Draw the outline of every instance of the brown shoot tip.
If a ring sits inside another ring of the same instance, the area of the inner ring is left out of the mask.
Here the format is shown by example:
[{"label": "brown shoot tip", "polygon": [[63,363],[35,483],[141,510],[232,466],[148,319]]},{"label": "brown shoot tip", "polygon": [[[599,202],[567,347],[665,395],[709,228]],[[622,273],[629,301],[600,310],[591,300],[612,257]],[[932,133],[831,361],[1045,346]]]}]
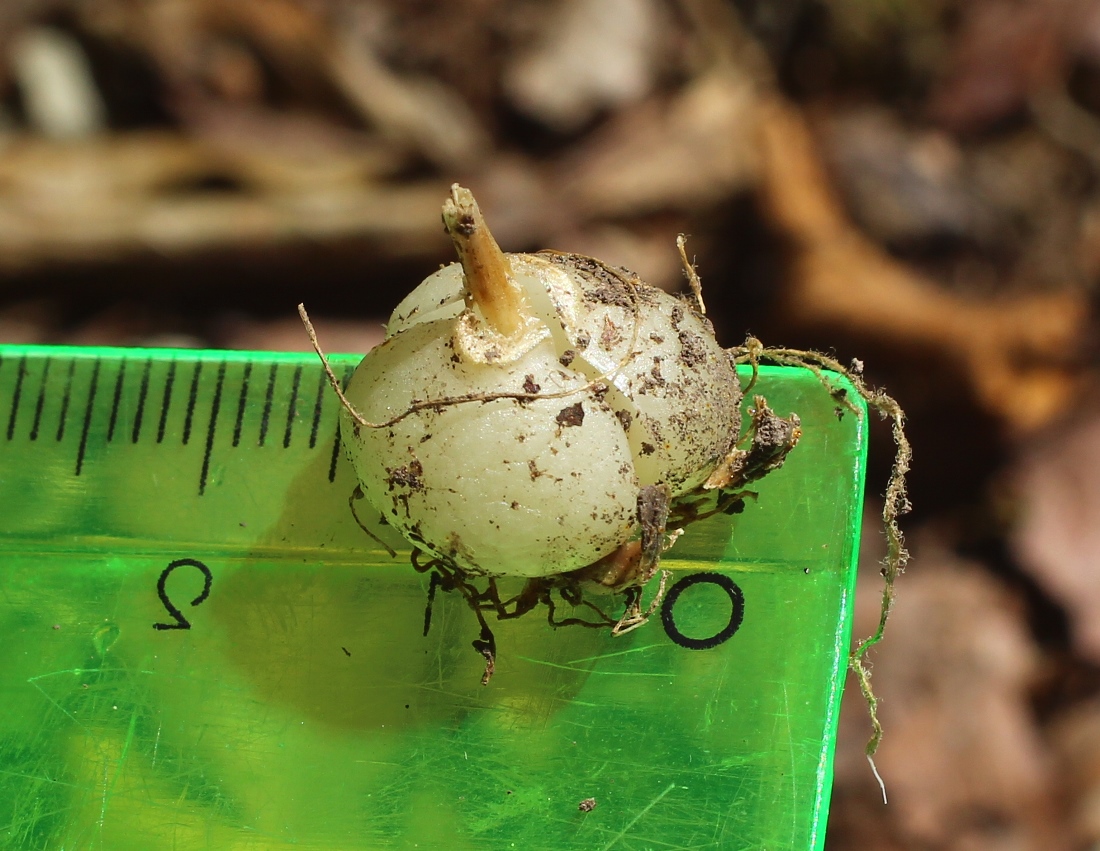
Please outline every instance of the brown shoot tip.
[{"label": "brown shoot tip", "polygon": [[521,289],[512,277],[510,263],[494,239],[486,224],[472,192],[456,183],[451,188],[451,196],[443,203],[442,214],[444,225],[453,242],[464,272],[466,287],[487,322],[499,333],[508,337],[517,337],[525,331],[530,314]]}]

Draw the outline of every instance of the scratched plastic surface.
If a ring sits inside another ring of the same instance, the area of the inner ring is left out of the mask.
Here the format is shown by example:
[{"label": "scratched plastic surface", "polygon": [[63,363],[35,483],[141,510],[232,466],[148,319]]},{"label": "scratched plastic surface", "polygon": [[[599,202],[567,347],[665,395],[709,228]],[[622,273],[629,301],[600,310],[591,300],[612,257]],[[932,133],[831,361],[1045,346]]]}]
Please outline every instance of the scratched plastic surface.
[{"label": "scratched plastic surface", "polygon": [[336,409],[310,356],[14,347],[0,347],[0,792],[0,847],[7,849],[310,849],[314,851],[369,849],[814,849],[823,845],[837,716],[849,633],[865,446],[864,423],[850,412],[837,419],[834,402],[807,373],[766,368],[757,387],[778,411],[800,413],[806,434],[784,468],[764,481],[743,514],[692,526],[670,554],[673,599],[643,627],[623,637],[577,627],[551,628],[538,613],[495,626],[499,655],[495,678],[483,688],[475,618],[454,595],[438,594],[429,635],[422,635],[427,583],[401,556],[392,560],[356,528],[347,505],[353,479],[336,445]]}]

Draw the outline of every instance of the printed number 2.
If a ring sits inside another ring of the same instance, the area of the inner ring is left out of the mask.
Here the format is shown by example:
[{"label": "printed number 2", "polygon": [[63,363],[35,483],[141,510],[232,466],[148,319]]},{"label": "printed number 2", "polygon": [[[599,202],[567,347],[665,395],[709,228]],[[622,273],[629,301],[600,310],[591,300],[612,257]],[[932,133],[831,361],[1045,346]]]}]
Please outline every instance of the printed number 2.
[{"label": "printed number 2", "polygon": [[157,583],[157,593],[168,614],[174,619],[176,623],[154,623],[153,628],[158,630],[191,629],[191,624],[176,605],[172,603],[166,592],[166,582],[170,574],[177,568],[183,566],[191,566],[197,568],[204,576],[204,586],[202,592],[190,604],[193,608],[207,599],[211,589],[212,581],[212,575],[210,569],[200,561],[188,558],[172,561],[162,572]]}]

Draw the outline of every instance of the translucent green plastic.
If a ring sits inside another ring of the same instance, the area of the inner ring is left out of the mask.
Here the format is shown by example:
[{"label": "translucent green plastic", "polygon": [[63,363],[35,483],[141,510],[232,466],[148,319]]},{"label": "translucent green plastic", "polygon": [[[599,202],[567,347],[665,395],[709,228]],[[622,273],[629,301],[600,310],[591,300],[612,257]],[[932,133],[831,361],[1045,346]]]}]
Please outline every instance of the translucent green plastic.
[{"label": "translucent green plastic", "polygon": [[[423,635],[428,578],[409,567],[407,547],[380,528],[400,553],[393,559],[355,524],[348,503],[354,480],[337,444],[337,404],[312,355],[23,347],[0,346],[0,846],[6,849],[219,849],[454,849],[626,851],[630,849],[816,849],[822,847],[850,628],[866,440],[863,416],[836,412],[836,403],[809,372],[766,367],[755,387],[779,413],[798,412],[805,435],[783,469],[763,480],[744,512],[692,525],[662,564],[673,571],[670,600],[644,626],[622,637],[579,627],[551,628],[541,612],[494,625],[499,656],[492,683],[482,687],[476,618],[455,594],[437,593],[429,633]],[[349,373],[357,357],[333,357],[338,372]]]}]

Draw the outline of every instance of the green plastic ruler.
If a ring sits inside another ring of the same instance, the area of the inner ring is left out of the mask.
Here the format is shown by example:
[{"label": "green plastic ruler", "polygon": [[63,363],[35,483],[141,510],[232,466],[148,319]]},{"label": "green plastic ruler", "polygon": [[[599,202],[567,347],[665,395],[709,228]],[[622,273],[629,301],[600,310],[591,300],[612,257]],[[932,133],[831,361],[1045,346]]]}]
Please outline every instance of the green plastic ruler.
[{"label": "green plastic ruler", "polygon": [[[455,595],[437,594],[429,635],[422,635],[428,580],[409,566],[407,547],[382,526],[376,531],[399,551],[395,559],[357,527],[347,503],[355,482],[339,448],[336,401],[312,355],[237,352],[0,346],[0,746],[0,846],[6,849],[454,849],[814,849],[822,847],[850,625],[866,443],[863,420],[836,412],[834,402],[809,373],[765,367],[756,388],[778,412],[800,414],[805,436],[782,470],[764,480],[743,514],[692,525],[662,564],[674,571],[665,603],[646,626],[620,637],[578,627],[552,628],[538,612],[495,626],[499,657],[493,681],[481,687],[482,660],[469,646],[478,633],[474,616]],[[349,375],[358,356],[335,356],[334,369]]]}]

